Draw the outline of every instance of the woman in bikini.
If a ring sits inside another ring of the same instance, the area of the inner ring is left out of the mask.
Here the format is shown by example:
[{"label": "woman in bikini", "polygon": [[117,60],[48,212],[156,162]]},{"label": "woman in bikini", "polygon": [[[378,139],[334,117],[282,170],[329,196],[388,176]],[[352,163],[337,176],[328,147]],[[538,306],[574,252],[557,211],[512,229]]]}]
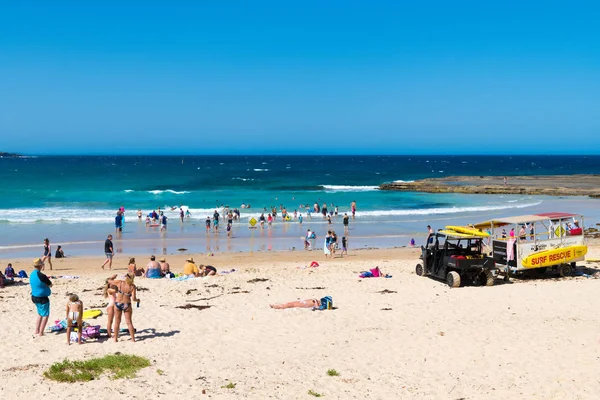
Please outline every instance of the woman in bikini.
[{"label": "woman in bikini", "polygon": [[123,314],[124,314],[132,342],[135,342],[135,330],[132,321],[132,302],[138,302],[139,300],[136,295],[136,287],[133,282],[134,280],[134,276],[128,273],[123,281],[109,280],[108,284],[116,286],[116,297],[114,305],[115,318],[114,329],[114,341],[117,342],[118,340],[120,325]]},{"label": "woman in bikini", "polygon": [[144,276],[145,272],[144,268],[137,268],[135,260],[136,259],[132,257],[129,261],[128,269],[128,273],[132,275],[133,276]]},{"label": "woman in bikini", "polygon": [[67,341],[69,346],[71,343],[70,337],[71,335],[71,329],[75,326],[78,330],[78,343],[82,345],[83,321],[82,319],[83,315],[83,304],[76,294],[72,294],[69,299],[69,301],[66,306],[67,332]]},{"label": "woman in bikini", "polygon": [[112,337],[112,327],[114,316],[114,304],[116,299],[116,295],[117,291],[115,287],[109,284],[109,281],[113,281],[117,278],[116,274],[111,277],[106,279],[105,284],[103,291],[103,296],[108,299],[108,304],[106,309],[108,318],[107,325],[107,330],[108,338]]},{"label": "woman in bikini", "polygon": [[320,304],[321,304],[320,300],[316,299],[305,299],[307,300],[302,300],[285,303],[279,304],[274,304],[270,305],[271,308],[276,309],[300,308],[319,308]]},{"label": "woman in bikini", "polygon": [[52,265],[51,258],[52,256],[50,243],[48,238],[44,238],[44,252],[42,258],[42,262],[46,263],[47,262],[50,267],[50,270],[53,270]]}]

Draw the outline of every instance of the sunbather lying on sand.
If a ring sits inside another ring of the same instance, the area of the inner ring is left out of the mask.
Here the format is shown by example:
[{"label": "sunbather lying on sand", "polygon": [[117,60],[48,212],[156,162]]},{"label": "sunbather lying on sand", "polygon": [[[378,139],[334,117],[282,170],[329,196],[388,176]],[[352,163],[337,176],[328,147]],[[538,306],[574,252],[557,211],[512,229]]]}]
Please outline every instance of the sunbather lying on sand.
[{"label": "sunbather lying on sand", "polygon": [[304,300],[295,301],[281,304],[274,304],[270,305],[271,308],[276,309],[299,308],[318,308],[320,305],[320,301],[317,299],[308,299]]}]

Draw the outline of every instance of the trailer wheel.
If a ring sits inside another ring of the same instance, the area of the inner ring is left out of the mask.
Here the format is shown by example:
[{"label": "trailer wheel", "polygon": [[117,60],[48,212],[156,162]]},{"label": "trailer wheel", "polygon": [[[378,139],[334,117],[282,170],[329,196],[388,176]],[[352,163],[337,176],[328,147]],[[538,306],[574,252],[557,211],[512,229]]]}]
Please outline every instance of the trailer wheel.
[{"label": "trailer wheel", "polygon": [[447,276],[446,280],[449,287],[454,288],[460,287],[461,283],[461,279],[459,274],[455,271],[450,271],[447,275]]},{"label": "trailer wheel", "polygon": [[559,268],[559,273],[561,277],[564,277],[571,276],[573,269],[571,265],[567,264],[561,264]]},{"label": "trailer wheel", "polygon": [[424,276],[424,269],[422,265],[421,264],[417,264],[415,270],[416,275],[420,276]]},{"label": "trailer wheel", "polygon": [[494,284],[494,278],[495,280],[493,273],[489,270],[485,270],[481,272],[479,276],[479,280],[483,286],[493,286]]}]

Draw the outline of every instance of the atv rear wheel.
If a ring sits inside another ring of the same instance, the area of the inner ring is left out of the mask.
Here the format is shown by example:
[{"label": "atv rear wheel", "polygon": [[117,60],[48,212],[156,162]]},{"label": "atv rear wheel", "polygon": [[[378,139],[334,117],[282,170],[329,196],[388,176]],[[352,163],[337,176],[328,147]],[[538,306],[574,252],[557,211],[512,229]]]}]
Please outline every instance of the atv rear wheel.
[{"label": "atv rear wheel", "polygon": [[455,271],[450,271],[447,275],[446,281],[447,281],[448,286],[452,288],[456,288],[460,286],[461,284],[461,279],[459,274]]},{"label": "atv rear wheel", "polygon": [[480,273],[479,278],[481,285],[486,286],[493,286],[494,284],[494,278],[495,280],[493,273],[489,270],[485,270]]},{"label": "atv rear wheel", "polygon": [[415,270],[416,275],[420,276],[424,276],[424,269],[422,265],[421,264],[417,264]]},{"label": "atv rear wheel", "polygon": [[573,268],[571,265],[567,264],[563,264],[559,266],[559,273],[561,277],[565,277],[570,276],[573,272]]}]

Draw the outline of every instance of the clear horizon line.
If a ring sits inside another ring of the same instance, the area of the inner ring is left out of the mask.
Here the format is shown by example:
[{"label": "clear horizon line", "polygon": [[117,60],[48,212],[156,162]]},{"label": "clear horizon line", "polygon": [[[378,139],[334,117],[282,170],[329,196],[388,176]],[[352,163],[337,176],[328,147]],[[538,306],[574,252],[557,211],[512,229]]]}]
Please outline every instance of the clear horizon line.
[{"label": "clear horizon line", "polygon": [[447,154],[435,153],[403,153],[405,154],[375,153],[338,153],[334,154],[328,153],[267,153],[259,154],[237,153],[197,153],[193,154],[189,153],[172,153],[168,154],[144,153],[119,154],[99,153],[33,153],[3,152],[12,155],[30,157],[65,157],[69,156],[124,157],[144,157],[148,156],[157,157],[195,157],[199,156],[208,157],[234,156],[253,157],[269,156],[314,157],[337,157],[352,156],[375,157],[426,157],[439,156],[454,157],[458,156],[465,157],[525,157],[530,156],[541,157],[545,156],[550,157],[571,157],[575,156],[582,157],[595,157],[600,156],[600,153],[582,154],[572,154],[562,153],[558,154],[542,153],[538,154],[532,153],[491,153],[487,154],[475,153],[451,153]]}]

